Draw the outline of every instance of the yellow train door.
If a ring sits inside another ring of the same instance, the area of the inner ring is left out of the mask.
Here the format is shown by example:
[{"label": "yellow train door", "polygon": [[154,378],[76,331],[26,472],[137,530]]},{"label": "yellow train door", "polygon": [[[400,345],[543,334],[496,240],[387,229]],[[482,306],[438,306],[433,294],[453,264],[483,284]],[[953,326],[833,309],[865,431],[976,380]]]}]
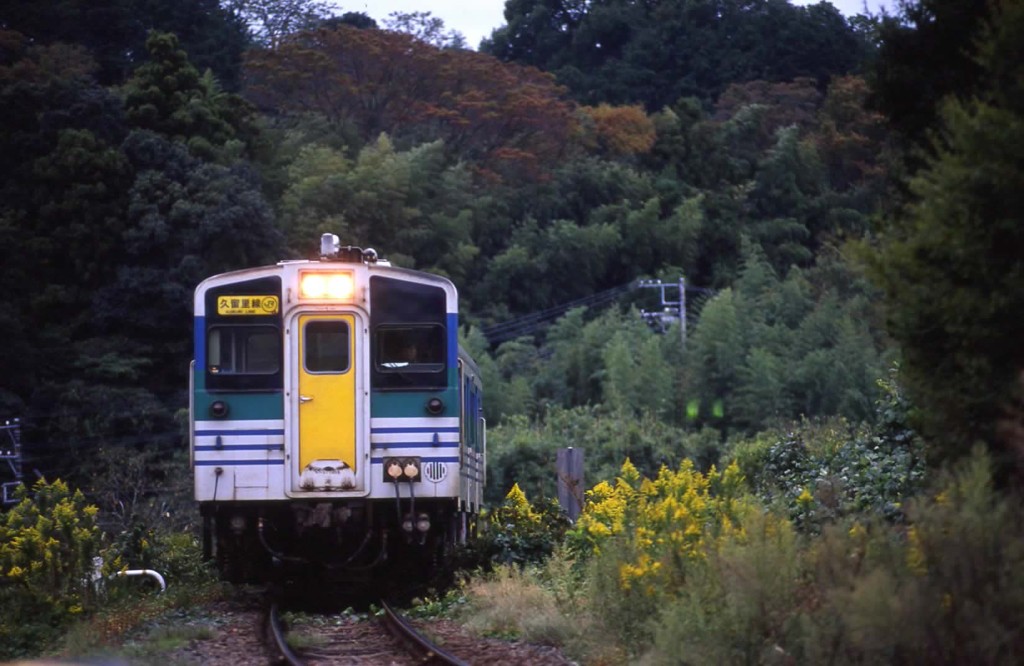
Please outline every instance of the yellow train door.
[{"label": "yellow train door", "polygon": [[357,488],[357,446],[356,319],[352,314],[301,314],[297,320],[298,359],[297,404],[298,440],[293,449],[293,464],[296,473],[293,477],[293,491],[317,492],[350,491]]}]

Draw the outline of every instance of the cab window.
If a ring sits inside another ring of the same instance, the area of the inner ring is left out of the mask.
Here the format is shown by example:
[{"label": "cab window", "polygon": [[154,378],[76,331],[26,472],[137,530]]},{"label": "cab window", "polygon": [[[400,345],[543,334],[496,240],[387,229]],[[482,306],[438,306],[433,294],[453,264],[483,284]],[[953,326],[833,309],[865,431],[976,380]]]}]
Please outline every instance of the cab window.
[{"label": "cab window", "polygon": [[207,357],[208,371],[211,375],[272,375],[280,370],[279,334],[275,326],[224,326],[212,327],[209,332]]},{"label": "cab window", "polygon": [[437,325],[386,325],[376,328],[376,346],[377,351],[376,368],[379,373],[436,373],[444,370],[445,364],[444,327]]}]

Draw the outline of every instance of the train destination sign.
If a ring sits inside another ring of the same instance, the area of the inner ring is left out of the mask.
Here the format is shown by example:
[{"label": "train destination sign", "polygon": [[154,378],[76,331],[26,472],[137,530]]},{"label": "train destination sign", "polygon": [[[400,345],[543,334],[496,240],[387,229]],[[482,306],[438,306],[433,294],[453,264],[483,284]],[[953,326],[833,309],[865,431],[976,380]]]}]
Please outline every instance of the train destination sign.
[{"label": "train destination sign", "polygon": [[218,297],[217,303],[217,315],[276,315],[279,310],[279,297],[272,295],[226,295]]}]

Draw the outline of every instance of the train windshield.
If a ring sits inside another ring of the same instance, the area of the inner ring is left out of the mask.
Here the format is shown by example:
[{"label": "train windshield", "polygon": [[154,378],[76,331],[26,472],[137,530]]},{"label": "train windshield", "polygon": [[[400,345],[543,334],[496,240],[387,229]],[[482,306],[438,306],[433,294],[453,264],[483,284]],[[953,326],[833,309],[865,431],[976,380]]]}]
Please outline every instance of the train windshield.
[{"label": "train windshield", "polygon": [[280,360],[278,331],[274,326],[230,326],[214,327],[209,330],[208,369],[211,374],[223,375],[238,374],[265,375],[279,372]]},{"label": "train windshield", "polygon": [[444,327],[437,325],[423,325],[401,326],[388,325],[379,327],[376,332],[378,356],[376,365],[379,372],[441,372],[445,366]]}]

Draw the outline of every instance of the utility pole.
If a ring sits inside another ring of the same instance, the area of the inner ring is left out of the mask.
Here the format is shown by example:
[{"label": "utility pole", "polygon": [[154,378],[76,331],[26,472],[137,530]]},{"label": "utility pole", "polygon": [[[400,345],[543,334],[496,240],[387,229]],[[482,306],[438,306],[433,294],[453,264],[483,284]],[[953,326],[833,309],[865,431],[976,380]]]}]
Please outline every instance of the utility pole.
[{"label": "utility pole", "polygon": [[[680,325],[681,343],[685,349],[687,333],[686,312],[685,277],[681,276],[676,284],[662,282],[661,280],[640,280],[637,284],[637,288],[655,289],[659,290],[662,310],[657,312],[650,312],[641,310],[641,314],[646,322],[663,330],[672,321],[678,321]],[[666,292],[673,289],[678,289],[678,300],[669,300],[669,296]]]},{"label": "utility pole", "polygon": [[4,425],[0,425],[0,460],[6,460],[14,476],[15,481],[10,481],[0,484],[0,491],[2,491],[2,503],[6,505],[15,503],[14,490],[23,483],[20,421],[16,418],[5,421]]},{"label": "utility pole", "polygon": [[584,503],[584,449],[569,447],[567,448],[559,448],[556,455],[557,483],[557,493],[559,504],[566,513],[571,521],[575,523],[581,513]]},{"label": "utility pole", "polygon": [[679,316],[681,339],[681,348],[685,349],[687,334],[687,319],[686,300],[685,277],[680,275],[679,282]]}]

